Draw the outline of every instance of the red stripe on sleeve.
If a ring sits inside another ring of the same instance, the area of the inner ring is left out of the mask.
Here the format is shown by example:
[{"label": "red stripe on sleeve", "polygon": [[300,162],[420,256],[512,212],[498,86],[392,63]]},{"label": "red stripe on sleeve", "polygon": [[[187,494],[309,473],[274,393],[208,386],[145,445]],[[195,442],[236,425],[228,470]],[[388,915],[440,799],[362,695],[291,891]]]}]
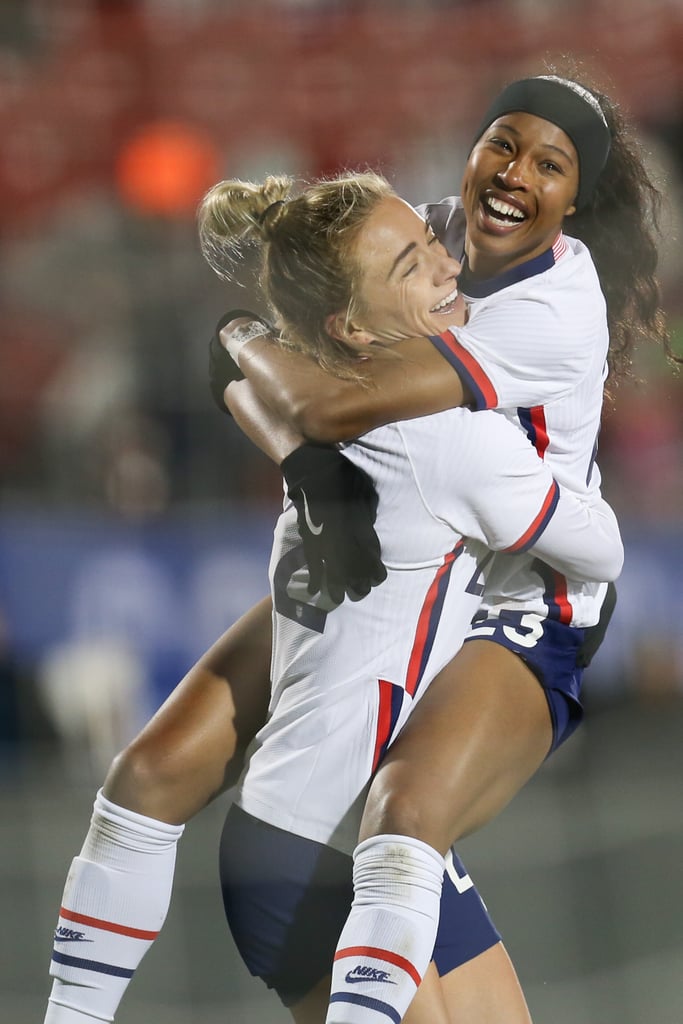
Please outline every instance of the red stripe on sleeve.
[{"label": "red stripe on sleeve", "polygon": [[557,484],[554,480],[547,493],[540,511],[523,535],[512,545],[504,549],[504,553],[514,553],[524,549],[529,545],[530,541],[538,535],[545,523],[557,499],[558,488]]},{"label": "red stripe on sleeve", "polygon": [[479,390],[486,409],[496,408],[498,404],[498,396],[494,386],[478,362],[458,341],[450,331],[445,331],[440,337],[446,346],[466,372],[471,381]]}]

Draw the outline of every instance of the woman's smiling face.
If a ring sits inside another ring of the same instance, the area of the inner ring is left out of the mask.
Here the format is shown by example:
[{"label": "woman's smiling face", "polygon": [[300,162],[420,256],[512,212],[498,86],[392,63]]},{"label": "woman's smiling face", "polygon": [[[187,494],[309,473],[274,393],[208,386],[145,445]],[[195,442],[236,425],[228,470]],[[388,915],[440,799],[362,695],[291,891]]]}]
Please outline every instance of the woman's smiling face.
[{"label": "woman's smiling face", "polygon": [[493,276],[530,259],[551,247],[560,231],[565,217],[575,212],[575,201],[579,184],[579,162],[575,146],[563,130],[545,119],[527,113],[513,112],[500,117],[487,128],[472,150],[463,175],[462,196],[468,224],[466,250],[471,271],[481,277]]},{"label": "woman's smiling face", "polygon": [[355,299],[356,308],[349,331],[359,341],[381,340],[386,341],[441,333],[450,325],[463,324],[465,317],[465,303],[458,291],[457,280],[461,267],[458,261],[450,257],[431,230],[410,205],[393,195],[380,201],[357,235],[354,244],[354,257],[359,270]]}]

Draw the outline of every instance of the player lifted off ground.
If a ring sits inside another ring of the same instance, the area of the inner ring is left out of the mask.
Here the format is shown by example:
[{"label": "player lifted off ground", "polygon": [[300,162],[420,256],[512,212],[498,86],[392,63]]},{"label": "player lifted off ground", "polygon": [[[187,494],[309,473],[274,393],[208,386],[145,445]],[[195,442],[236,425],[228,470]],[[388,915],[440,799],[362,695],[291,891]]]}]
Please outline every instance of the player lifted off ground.
[{"label": "player lifted off ground", "polygon": [[[301,431],[329,441],[358,435],[383,422],[439,410],[462,401],[465,386],[474,398],[484,383],[482,405],[497,406],[514,420],[518,408],[532,412],[527,424],[559,481],[571,487],[573,451],[583,469],[577,491],[585,490],[595,436],[544,418],[575,397],[588,406],[573,422],[597,426],[607,340],[604,305],[586,248],[563,235],[563,230],[589,243],[607,302],[615,371],[628,362],[630,348],[639,335],[663,341],[654,276],[656,253],[648,225],[656,197],[631,139],[609,102],[599,100],[610,133],[611,152],[589,195],[579,151],[548,108],[540,118],[528,111],[490,123],[500,129],[474,148],[464,178],[466,233],[462,205],[450,202],[427,208],[427,219],[455,256],[467,252],[463,286],[472,308],[467,327],[444,332],[458,377],[428,341],[395,345],[402,358],[373,360],[365,369],[379,381],[374,389],[320,373],[311,361],[253,341],[239,355],[249,377],[259,388],[273,380],[272,366],[282,357],[269,403],[288,415],[291,406]],[[53,1022],[111,1019],[131,976],[164,921],[170,895],[177,841],[186,821],[235,778],[244,748],[264,721],[269,697],[270,607],[266,600],[231,628],[197,664],[142,733],[115,761],[98,798],[86,842],[71,871],[64,898],[65,922],[78,917],[90,940],[91,966],[60,962],[58,944],[52,969],[56,979],[48,1019]],[[512,692],[523,717],[525,693],[542,714],[527,723],[535,738],[525,749],[526,767],[510,779],[511,790],[541,761],[553,737],[560,739],[580,715],[576,678],[568,662],[565,692],[553,697],[528,645],[520,643],[511,651],[497,643],[504,631],[523,640],[520,623],[499,618],[482,624],[490,639],[469,641],[454,662],[455,679],[447,693],[466,695],[475,659],[487,655],[476,671],[484,682],[478,709],[494,718]],[[419,794],[420,780],[406,790],[405,812],[416,791],[415,816],[440,812],[440,799],[450,801],[478,754],[468,743],[452,780],[450,768],[436,803],[427,807]],[[566,617],[576,611],[562,591],[562,577],[552,576],[542,589],[540,622],[572,627]],[[335,505],[322,502],[322,475],[298,473],[296,495],[307,487],[314,522],[328,525]],[[332,535],[328,567],[343,574],[346,537]],[[530,334],[523,318],[530,311],[547,313],[549,327]],[[442,837],[416,837],[439,854]],[[568,174],[575,195],[556,197]],[[324,481],[345,482],[336,462]],[[520,135],[520,116],[541,133]],[[522,219],[494,206],[505,202],[524,214]],[[571,213],[580,185],[587,204]],[[402,288],[409,289],[414,270],[406,265]],[[571,167],[559,167],[560,149],[571,158]],[[330,315],[338,314],[344,303],[331,304]],[[365,537],[359,520],[346,518]],[[511,794],[498,792],[497,805]]]}]

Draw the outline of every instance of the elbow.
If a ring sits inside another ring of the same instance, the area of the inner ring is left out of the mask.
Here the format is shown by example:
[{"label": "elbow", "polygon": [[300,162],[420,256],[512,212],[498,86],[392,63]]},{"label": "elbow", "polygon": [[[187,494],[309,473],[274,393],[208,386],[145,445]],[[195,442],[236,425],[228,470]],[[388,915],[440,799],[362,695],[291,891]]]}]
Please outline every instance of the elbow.
[{"label": "elbow", "polygon": [[618,579],[622,572],[624,561],[624,551],[623,544],[620,544],[618,548],[614,552],[611,559],[607,562],[606,573],[601,580],[608,583],[614,582]]},{"label": "elbow", "polygon": [[587,568],[584,577],[586,582],[601,583],[611,583],[616,581],[621,574],[624,562],[624,550],[622,544],[616,545],[612,542],[611,547],[605,549],[602,557],[593,559]]},{"label": "elbow", "polygon": [[317,401],[305,400],[290,409],[290,415],[291,423],[306,440],[321,443],[333,443],[340,440],[338,418],[331,407],[321,407]]},{"label": "elbow", "polygon": [[592,581],[610,583],[615,582],[622,572],[624,561],[624,547],[617,519],[611,507],[603,502],[602,507],[593,522],[594,538],[594,554],[591,577]]},{"label": "elbow", "polygon": [[622,571],[624,563],[624,547],[617,520],[612,510],[608,507],[609,513],[605,535],[604,551],[605,555],[605,563],[604,573],[601,578],[601,582],[613,583],[618,579]]},{"label": "elbow", "polygon": [[352,439],[361,432],[351,418],[345,414],[344,403],[328,397],[308,396],[290,408],[290,417],[292,424],[307,440],[323,444],[332,444]]}]

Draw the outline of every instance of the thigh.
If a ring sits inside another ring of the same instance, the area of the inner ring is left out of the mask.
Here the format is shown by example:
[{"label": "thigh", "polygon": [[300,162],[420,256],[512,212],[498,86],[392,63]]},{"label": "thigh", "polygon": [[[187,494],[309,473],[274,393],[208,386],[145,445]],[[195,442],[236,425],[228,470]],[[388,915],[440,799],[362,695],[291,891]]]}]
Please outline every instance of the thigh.
[{"label": "thigh", "polygon": [[517,655],[499,645],[485,640],[473,640],[435,677],[382,762],[371,785],[361,827],[361,840],[375,834],[407,834],[421,839],[445,854],[454,842],[487,822],[509,802],[545,759],[552,743],[552,724],[546,695],[533,672]]},{"label": "thigh", "polygon": [[226,918],[239,953],[248,970],[276,992],[284,1006],[313,1005],[315,998],[312,994],[329,975],[340,933],[350,910],[353,893],[351,856],[325,845],[284,830],[252,816],[233,804],[228,812],[221,839],[219,859],[221,887]]},{"label": "thigh", "polygon": [[450,1024],[451,1018],[445,997],[445,992],[434,964],[431,962],[420,985],[403,1019],[403,1024]]},{"label": "thigh", "polygon": [[514,652],[534,673],[545,692],[553,725],[552,751],[568,739],[580,724],[583,717],[581,698],[583,668],[576,662],[581,660],[586,630],[570,626],[558,620],[536,614],[504,609],[496,610],[495,614],[489,609],[483,609],[474,617],[466,643],[485,638]]},{"label": "thigh", "polygon": [[235,782],[241,771],[245,749],[265,721],[270,696],[271,602],[267,597],[243,616],[200,658],[132,743],[115,761],[105,781],[104,792],[109,799],[138,812],[171,823],[184,823],[216,795]]}]

